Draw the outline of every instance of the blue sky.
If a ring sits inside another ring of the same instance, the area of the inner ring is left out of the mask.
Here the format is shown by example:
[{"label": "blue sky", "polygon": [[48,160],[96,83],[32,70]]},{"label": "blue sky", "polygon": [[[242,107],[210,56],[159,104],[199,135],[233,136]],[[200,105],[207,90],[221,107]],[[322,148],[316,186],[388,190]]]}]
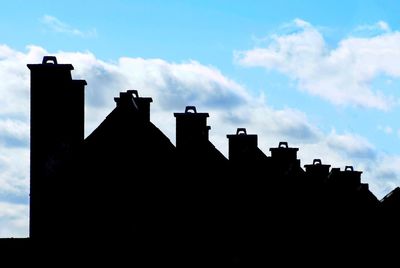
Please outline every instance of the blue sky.
[{"label": "blue sky", "polygon": [[258,133],[260,146],[268,155],[268,148],[276,146],[278,141],[285,140],[300,148],[299,155],[304,165],[318,157],[335,166],[353,165],[363,171],[363,181],[369,183],[372,191],[380,198],[400,184],[400,126],[398,122],[400,99],[400,5],[394,1],[312,1],[308,0],[252,1],[121,1],[29,1],[1,1],[0,18],[0,86],[0,150],[4,153],[0,158],[0,236],[26,236],[29,186],[29,74],[25,64],[39,62],[42,55],[56,54],[60,62],[73,64],[75,77],[87,80],[86,134],[90,133],[113,108],[113,96],[128,88],[135,88],[154,98],[152,119],[174,142],[174,123],[172,113],[194,104],[200,110],[210,112],[211,140],[227,156],[226,134],[234,132],[236,127],[247,127],[249,132]]}]

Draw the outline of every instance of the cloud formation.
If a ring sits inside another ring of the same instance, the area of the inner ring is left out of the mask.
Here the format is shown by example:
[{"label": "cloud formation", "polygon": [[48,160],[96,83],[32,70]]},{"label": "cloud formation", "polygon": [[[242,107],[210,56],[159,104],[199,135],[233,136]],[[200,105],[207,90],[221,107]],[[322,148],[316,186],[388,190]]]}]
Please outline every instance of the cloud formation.
[{"label": "cloud formation", "polygon": [[8,237],[12,236],[21,237],[27,237],[27,229],[29,228],[28,221],[29,210],[28,206],[19,204],[14,204],[7,202],[0,202],[0,237]]},{"label": "cloud formation", "polygon": [[97,33],[95,29],[94,29],[87,31],[83,31],[73,27],[66,23],[61,21],[57,18],[53,16],[49,15],[43,15],[45,16],[41,17],[40,22],[44,25],[49,29],[55,32],[60,33],[81,37],[93,37],[97,36]]},{"label": "cloud formation", "polygon": [[316,27],[305,21],[296,18],[293,23],[296,31],[285,34],[271,36],[270,41],[266,47],[258,47],[248,50],[235,52],[235,59],[238,64],[248,67],[262,67],[268,70],[276,70],[288,76],[296,81],[298,89],[313,95],[318,96],[336,105],[351,105],[382,110],[388,110],[398,103],[399,100],[372,87],[372,82],[381,75],[396,78],[400,78],[400,32],[391,32],[388,24],[382,21],[371,27],[381,29],[381,34],[371,37],[349,37],[341,40],[337,47],[331,49],[327,44],[322,34]]},{"label": "cloud formation", "polygon": [[361,25],[355,28],[354,32],[357,33],[361,33],[369,35],[374,34],[378,34],[384,32],[390,32],[391,30],[389,24],[384,21],[379,21],[374,24],[370,25],[366,24],[367,25]]},{"label": "cloud formation", "polygon": [[376,157],[376,151],[373,145],[368,142],[364,137],[358,135],[352,134],[338,134],[334,131],[329,134],[327,138],[327,142],[328,146],[341,152],[347,156],[354,159],[363,158],[372,159]]}]

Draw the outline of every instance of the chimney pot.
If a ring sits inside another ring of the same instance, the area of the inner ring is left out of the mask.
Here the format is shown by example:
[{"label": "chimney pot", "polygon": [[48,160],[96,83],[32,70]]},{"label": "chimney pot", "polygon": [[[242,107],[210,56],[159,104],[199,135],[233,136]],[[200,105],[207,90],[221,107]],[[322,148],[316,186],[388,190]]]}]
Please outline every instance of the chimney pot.
[{"label": "chimney pot", "polygon": [[185,111],[185,113],[189,113],[189,111],[192,111],[192,113],[197,113],[196,107],[194,106],[186,106]]},{"label": "chimney pot", "polygon": [[282,148],[289,148],[288,145],[288,143],[286,142],[279,142],[279,146],[277,147]]},{"label": "chimney pot", "polygon": [[314,159],[313,161],[313,165],[322,165],[321,159]]},{"label": "chimney pot", "polygon": [[138,90],[128,90],[125,92],[120,92],[120,97],[118,98],[119,97],[114,98],[115,101],[117,105],[118,106],[122,105],[127,107],[133,105],[139,113],[140,117],[146,120],[146,121],[150,121],[150,103],[152,102],[152,98],[148,97],[139,97]]},{"label": "chimney pot", "polygon": [[345,169],[345,171],[354,171],[353,166],[346,166]]},{"label": "chimney pot", "polygon": [[139,98],[138,90],[127,90],[127,93],[132,94],[135,98]]},{"label": "chimney pot", "polygon": [[237,135],[247,135],[247,133],[246,128],[237,128],[236,136]]},{"label": "chimney pot", "polygon": [[[42,62],[42,64],[58,64],[57,62],[57,58],[54,56],[44,56]],[[52,62],[54,63],[51,63]]]}]

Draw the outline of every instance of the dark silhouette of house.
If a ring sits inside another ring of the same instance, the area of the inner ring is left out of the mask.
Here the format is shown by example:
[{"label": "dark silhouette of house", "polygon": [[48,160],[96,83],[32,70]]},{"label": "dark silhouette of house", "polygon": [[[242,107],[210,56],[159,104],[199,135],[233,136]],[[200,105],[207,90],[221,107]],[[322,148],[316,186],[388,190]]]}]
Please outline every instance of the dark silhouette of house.
[{"label": "dark silhouette of house", "polygon": [[[297,155],[299,148],[289,147],[288,142],[280,142],[277,148],[270,148],[271,156],[265,155],[258,147],[258,137],[254,134],[247,134],[246,128],[238,128],[235,134],[227,135],[229,146],[229,160],[209,141],[208,113],[201,113],[193,106],[187,106],[183,112],[174,114],[176,121],[176,146],[150,121],[152,97],[140,97],[137,90],[127,90],[115,98],[116,107],[88,137],[84,140],[84,80],[73,80],[71,74],[72,64],[58,64],[56,57],[46,56],[41,64],[28,64],[31,74],[31,179],[30,202],[30,236],[26,239],[0,239],[0,249],[7,253],[17,252],[28,255],[34,252],[37,259],[50,255],[73,262],[79,258],[86,260],[112,261],[116,265],[128,262],[135,264],[178,264],[229,265],[285,263],[279,256],[283,253],[292,257],[307,241],[309,252],[330,253],[335,243],[340,243],[345,250],[366,245],[367,232],[372,235],[390,219],[394,219],[400,206],[399,187],[380,201],[370,192],[366,183],[361,183],[361,172],[348,165],[343,172],[317,159],[303,169]],[[336,257],[345,257],[341,252]]]}]

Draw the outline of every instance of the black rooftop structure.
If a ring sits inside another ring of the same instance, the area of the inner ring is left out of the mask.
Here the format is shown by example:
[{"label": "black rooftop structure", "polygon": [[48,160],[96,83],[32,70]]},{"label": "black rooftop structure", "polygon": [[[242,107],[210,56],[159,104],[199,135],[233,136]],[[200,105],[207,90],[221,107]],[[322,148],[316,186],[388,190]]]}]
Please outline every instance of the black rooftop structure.
[{"label": "black rooftop structure", "polygon": [[150,106],[151,102],[153,102],[152,98],[148,97],[139,97],[138,91],[136,90],[127,90],[126,92],[122,92],[120,93],[120,97],[115,97],[114,99],[117,105],[117,106],[122,105],[127,105],[127,101],[128,102],[133,100],[133,105],[137,108],[139,112],[141,117],[147,121],[150,121]]},{"label": "black rooftop structure", "polygon": [[279,161],[293,161],[297,160],[297,153],[299,149],[297,148],[293,148],[289,147],[287,142],[280,142],[278,147],[274,148],[270,148],[271,153],[271,157]]},{"label": "black rooftop structure", "polygon": [[300,166],[300,161],[297,157],[297,153],[300,148],[289,147],[288,142],[279,142],[278,147],[270,148],[271,155],[271,159],[273,163],[274,169],[280,174],[285,174],[287,175],[292,173],[303,172]]},{"label": "black rooftop structure", "polygon": [[322,163],[321,159],[314,159],[312,164],[304,165],[307,176],[311,179],[316,183],[320,183],[325,182],[330,172],[330,169],[331,165],[323,164]]},{"label": "black rooftop structure", "polygon": [[258,147],[258,139],[257,135],[253,134],[247,134],[246,128],[238,128],[235,134],[226,135],[229,141],[229,161],[257,161],[266,160],[266,156]]},{"label": "black rooftop structure", "polygon": [[180,149],[186,150],[186,148],[190,147],[199,146],[197,145],[208,142],[210,126],[207,126],[207,119],[210,115],[207,113],[198,113],[195,106],[186,106],[184,113],[174,113],[176,120],[176,145],[179,151]]},{"label": "black rooftop structure", "polygon": [[210,115],[207,113],[199,113],[195,106],[186,106],[184,113],[174,113],[176,120],[176,147],[181,159],[185,161],[189,158],[194,160],[207,161],[223,161],[227,160],[223,154],[219,152],[209,140],[209,132],[211,127],[207,125],[207,119]]},{"label": "black rooftop structure", "polygon": [[328,177],[329,184],[330,183],[341,189],[355,188],[359,186],[361,183],[361,176],[362,172],[360,171],[355,171],[353,167],[351,166],[346,166],[343,172],[341,170],[336,168],[332,170],[331,174]]}]

